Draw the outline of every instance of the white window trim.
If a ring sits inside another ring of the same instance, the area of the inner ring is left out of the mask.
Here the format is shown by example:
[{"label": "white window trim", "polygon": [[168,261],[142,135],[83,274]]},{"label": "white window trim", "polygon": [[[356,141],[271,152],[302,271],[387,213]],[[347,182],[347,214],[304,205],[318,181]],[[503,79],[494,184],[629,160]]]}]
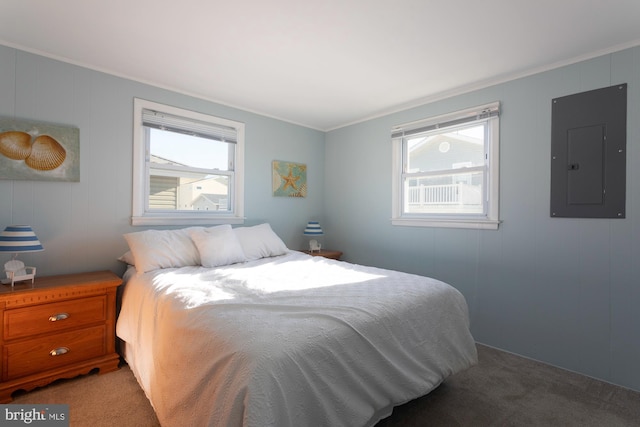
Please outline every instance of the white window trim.
[{"label": "white window trim", "polygon": [[[133,152],[133,193],[131,222],[133,226],[152,225],[191,225],[244,224],[244,212],[244,123],[237,122],[205,114],[153,102],[134,97]],[[183,212],[151,212],[146,210],[147,182],[145,163],[147,154],[142,121],[142,109],[151,109],[175,115],[236,128],[237,134],[237,142],[235,150],[234,176],[235,174],[233,205],[232,212],[228,214],[214,214],[204,211],[196,211],[199,213]]]},{"label": "white window trim", "polygon": [[[422,216],[402,214],[402,196],[403,192],[402,171],[403,166],[402,147],[402,138],[392,138],[392,216],[391,221],[392,225],[401,226],[480,229],[497,230],[500,224],[499,209],[499,116],[490,122],[490,129],[492,141],[489,148],[488,157],[488,195],[489,201],[486,215],[462,217],[453,215],[430,216],[420,215]],[[417,128],[447,121],[469,115],[488,108],[499,108],[499,102],[492,103],[427,119],[395,126],[392,131],[408,128]]]}]

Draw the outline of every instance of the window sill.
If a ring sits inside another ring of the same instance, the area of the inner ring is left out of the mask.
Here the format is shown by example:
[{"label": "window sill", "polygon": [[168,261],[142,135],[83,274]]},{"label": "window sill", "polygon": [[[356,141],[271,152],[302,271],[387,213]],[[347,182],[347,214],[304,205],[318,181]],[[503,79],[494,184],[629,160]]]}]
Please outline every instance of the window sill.
[{"label": "window sill", "polygon": [[182,215],[168,216],[164,215],[162,216],[131,216],[131,222],[132,226],[141,226],[150,225],[154,226],[167,225],[206,225],[229,224],[244,224],[244,217],[229,216],[193,215]]},{"label": "window sill", "polygon": [[458,220],[456,219],[431,219],[409,218],[392,218],[392,225],[399,226],[426,227],[451,228],[476,229],[491,230],[497,230],[501,221],[499,220],[473,219]]}]

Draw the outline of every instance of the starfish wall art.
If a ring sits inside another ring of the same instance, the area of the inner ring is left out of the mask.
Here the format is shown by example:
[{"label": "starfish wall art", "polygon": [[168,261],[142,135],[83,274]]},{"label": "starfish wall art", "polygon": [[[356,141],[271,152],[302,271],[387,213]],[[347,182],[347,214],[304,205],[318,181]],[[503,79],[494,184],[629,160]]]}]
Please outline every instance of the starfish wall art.
[{"label": "starfish wall art", "polygon": [[274,160],[272,164],[272,187],[274,196],[289,197],[306,197],[307,189],[306,164],[287,162]]}]

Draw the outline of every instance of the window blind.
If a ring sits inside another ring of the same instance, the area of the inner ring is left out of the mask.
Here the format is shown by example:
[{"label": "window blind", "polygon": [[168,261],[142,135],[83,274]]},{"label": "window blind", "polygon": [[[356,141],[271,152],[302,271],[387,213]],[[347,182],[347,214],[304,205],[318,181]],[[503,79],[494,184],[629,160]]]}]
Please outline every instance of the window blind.
[{"label": "window blind", "polygon": [[180,133],[228,143],[237,143],[237,132],[235,128],[215,124],[202,121],[173,115],[148,109],[142,109],[142,125],[152,128]]},{"label": "window blind", "polygon": [[398,126],[392,129],[392,139],[400,138],[427,132],[438,129],[445,128],[499,116],[499,102],[494,103],[459,112],[440,116],[425,120]]}]

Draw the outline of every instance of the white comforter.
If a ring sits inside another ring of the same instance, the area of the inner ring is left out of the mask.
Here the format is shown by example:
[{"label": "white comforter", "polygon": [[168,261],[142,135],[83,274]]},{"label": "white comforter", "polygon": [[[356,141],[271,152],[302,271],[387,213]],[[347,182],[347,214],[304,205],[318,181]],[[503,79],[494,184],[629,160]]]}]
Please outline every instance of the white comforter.
[{"label": "white comforter", "polygon": [[273,426],[277,427],[330,426],[368,426],[389,415],[393,407],[428,393],[447,377],[477,362],[476,348],[469,330],[467,305],[462,295],[452,287],[440,281],[415,275],[361,266],[307,255],[293,251],[286,255],[212,269],[197,267],[158,270],[142,274],[131,274],[126,285],[116,332],[126,344],[126,359],[153,406],[162,426]]}]

